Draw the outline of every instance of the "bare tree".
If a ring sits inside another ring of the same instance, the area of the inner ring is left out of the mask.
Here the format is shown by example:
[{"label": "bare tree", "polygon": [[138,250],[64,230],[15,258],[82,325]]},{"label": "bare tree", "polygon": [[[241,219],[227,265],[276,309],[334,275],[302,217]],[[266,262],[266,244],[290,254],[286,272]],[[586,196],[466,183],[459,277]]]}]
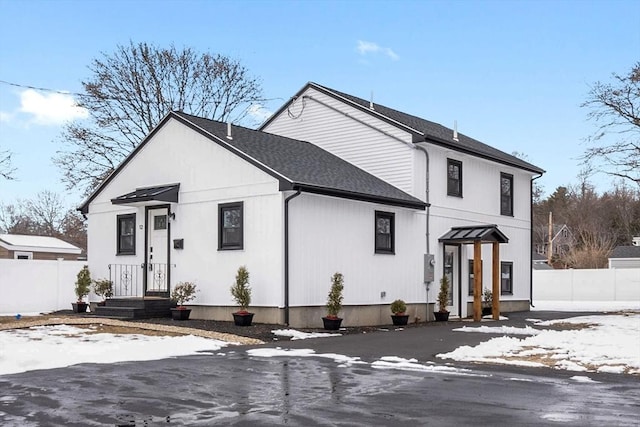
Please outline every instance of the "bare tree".
[{"label": "bare tree", "polygon": [[15,180],[14,174],[16,170],[12,165],[12,153],[7,150],[0,150],[0,178],[8,180]]},{"label": "bare tree", "polygon": [[597,82],[592,86],[587,99],[581,106],[591,109],[587,117],[598,123],[598,130],[587,140],[592,146],[587,149],[583,157],[586,162],[594,160],[601,160],[606,168],[605,172],[611,175],[630,180],[640,186],[640,61],[632,67],[628,75],[613,74],[613,83],[605,83]]},{"label": "bare tree", "polygon": [[73,244],[85,250],[87,245],[86,232],[86,223],[83,217],[74,209],[67,209],[57,193],[46,190],[40,192],[32,199],[20,199],[14,204],[0,204],[0,231],[12,234],[37,235],[56,237]]},{"label": "bare tree", "polygon": [[86,94],[80,97],[79,106],[88,109],[89,119],[85,122],[72,122],[65,127],[62,138],[68,147],[57,152],[54,162],[61,170],[68,189],[81,188],[87,194],[113,171],[117,166],[170,111],[176,110],[215,120],[238,122],[246,116],[251,106],[263,100],[259,80],[249,75],[248,71],[240,62],[218,54],[198,53],[189,48],[178,49],[172,45],[168,48],[162,48],[144,43],[135,44],[131,42],[127,45],[119,45],[113,54],[103,54],[99,59],[94,59],[89,68],[93,75],[91,79],[82,83]]}]

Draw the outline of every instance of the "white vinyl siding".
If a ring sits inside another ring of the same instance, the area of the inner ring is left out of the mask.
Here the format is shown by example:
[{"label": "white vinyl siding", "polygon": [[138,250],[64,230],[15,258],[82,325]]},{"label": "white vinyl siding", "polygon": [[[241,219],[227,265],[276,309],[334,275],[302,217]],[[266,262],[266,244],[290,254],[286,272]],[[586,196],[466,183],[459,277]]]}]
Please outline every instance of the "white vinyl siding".
[{"label": "white vinyl siding", "polygon": [[[412,195],[419,197],[424,196],[414,194],[413,170],[413,151],[410,134],[342,102],[310,88],[290,108],[292,119],[286,111],[271,122],[264,130],[268,132],[310,142],[315,144]],[[333,108],[342,111],[337,113]]]}]

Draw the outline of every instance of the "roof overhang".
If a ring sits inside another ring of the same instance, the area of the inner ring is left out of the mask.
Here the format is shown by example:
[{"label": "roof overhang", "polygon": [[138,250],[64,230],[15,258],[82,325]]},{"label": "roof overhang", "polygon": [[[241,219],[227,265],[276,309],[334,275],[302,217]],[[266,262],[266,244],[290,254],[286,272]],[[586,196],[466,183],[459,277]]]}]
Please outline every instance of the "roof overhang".
[{"label": "roof overhang", "polygon": [[112,199],[110,200],[114,204],[129,204],[141,202],[148,202],[153,201],[174,203],[178,203],[178,196],[180,184],[172,184],[170,185],[158,186],[142,188],[139,188],[134,191],[125,194]]},{"label": "roof overhang", "polygon": [[472,226],[452,227],[449,231],[439,238],[439,241],[444,243],[459,244],[471,244],[476,242],[487,243],[491,243],[495,242],[500,243],[508,243],[509,239],[498,228],[494,223],[493,225],[482,225]]}]

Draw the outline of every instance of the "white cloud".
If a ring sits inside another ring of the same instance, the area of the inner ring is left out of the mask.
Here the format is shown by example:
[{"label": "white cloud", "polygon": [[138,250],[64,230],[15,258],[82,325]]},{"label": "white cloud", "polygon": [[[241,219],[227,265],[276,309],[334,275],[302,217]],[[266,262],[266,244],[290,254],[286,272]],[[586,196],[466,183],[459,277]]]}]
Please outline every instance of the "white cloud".
[{"label": "white cloud", "polygon": [[57,93],[43,94],[31,89],[27,89],[20,94],[21,104],[20,111],[34,116],[34,121],[39,124],[50,125],[57,125],[73,119],[88,117],[88,112],[85,108],[78,107],[75,101],[71,95]]},{"label": "white cloud", "polygon": [[8,123],[12,118],[12,114],[6,112],[0,111],[0,123]]},{"label": "white cloud", "polygon": [[394,61],[399,60],[399,57],[391,48],[379,46],[377,43],[359,40],[358,40],[356,49],[361,55],[374,54],[382,54],[387,56]]},{"label": "white cloud", "polygon": [[260,122],[263,122],[271,116],[274,113],[259,104],[254,104],[249,107],[248,112],[249,116]]}]

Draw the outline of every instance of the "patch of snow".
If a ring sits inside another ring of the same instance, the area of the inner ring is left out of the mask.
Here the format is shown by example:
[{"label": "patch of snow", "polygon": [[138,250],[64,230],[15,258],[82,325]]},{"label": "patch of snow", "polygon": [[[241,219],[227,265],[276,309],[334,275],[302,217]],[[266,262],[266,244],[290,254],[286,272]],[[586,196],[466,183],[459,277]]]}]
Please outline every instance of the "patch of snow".
[{"label": "patch of snow", "polygon": [[460,328],[453,329],[454,331],[484,333],[495,334],[518,335],[536,335],[540,333],[540,331],[536,329],[526,326],[523,328],[506,326],[502,325],[504,326],[496,327],[483,326],[477,327],[470,327],[464,326]]},{"label": "patch of snow", "polygon": [[543,321],[540,319],[532,318],[528,318],[524,320],[527,322],[534,323],[538,323]]},{"label": "patch of snow", "polygon": [[573,421],[579,418],[579,416],[575,414],[565,413],[549,413],[541,415],[541,418],[546,420],[558,422],[568,422]]},{"label": "patch of snow", "polygon": [[314,357],[331,359],[339,363],[348,365],[353,364],[366,364],[366,362],[361,361],[359,357],[353,357],[332,353],[317,353],[312,349],[283,349],[279,347],[274,348],[259,348],[247,350],[247,353],[251,356],[267,358],[274,357]]},{"label": "patch of snow", "polygon": [[[35,327],[27,329],[0,331],[0,375],[5,375],[43,369],[61,368],[82,363],[111,363],[131,361],[156,360],[173,357],[199,354],[204,351],[216,351],[229,344],[222,341],[191,336],[151,336],[135,334],[116,335],[107,333],[87,334],[90,330],[66,325]],[[112,351],[115,347],[119,351]]]},{"label": "patch of snow", "polygon": [[574,376],[569,379],[582,383],[600,383],[586,376]]},{"label": "patch of snow", "polygon": [[518,378],[512,377],[507,379],[511,381],[524,382],[535,382],[531,379],[525,378]]},{"label": "patch of snow", "polygon": [[613,312],[623,310],[640,310],[640,301],[534,301],[535,306],[531,308],[531,311],[550,311],[573,312]]},{"label": "patch of snow", "polygon": [[270,331],[276,336],[289,337],[293,340],[300,340],[312,338],[318,338],[329,337],[342,336],[342,334],[334,333],[322,333],[318,332],[312,333],[308,333],[300,331],[293,329],[282,329],[280,330],[274,330]]},{"label": "patch of snow", "polygon": [[385,356],[371,364],[372,367],[378,369],[391,369],[415,371],[426,372],[431,372],[453,374],[459,375],[488,377],[489,375],[472,373],[472,371],[468,369],[464,369],[447,366],[435,366],[432,364],[420,364],[415,358],[407,359],[395,356]]},{"label": "patch of snow", "polygon": [[542,322],[537,325],[552,325],[560,323],[581,324],[589,324],[593,327],[569,330],[542,330],[536,335],[520,338],[505,336],[491,339],[474,347],[462,346],[451,352],[437,355],[438,358],[466,361],[515,364],[531,366],[544,366],[544,364],[525,360],[515,360],[511,358],[522,358],[526,359],[535,354],[537,359],[547,359],[555,368],[578,371],[593,370],[600,372],[622,373],[626,371],[631,373],[640,371],[640,314],[627,313],[609,315],[583,316]]},{"label": "patch of snow", "polygon": [[[492,314],[487,315],[483,316],[482,315],[482,319],[489,320],[494,320]],[[509,320],[508,317],[506,317],[502,315],[500,315],[498,320],[504,321],[505,320]]]}]

